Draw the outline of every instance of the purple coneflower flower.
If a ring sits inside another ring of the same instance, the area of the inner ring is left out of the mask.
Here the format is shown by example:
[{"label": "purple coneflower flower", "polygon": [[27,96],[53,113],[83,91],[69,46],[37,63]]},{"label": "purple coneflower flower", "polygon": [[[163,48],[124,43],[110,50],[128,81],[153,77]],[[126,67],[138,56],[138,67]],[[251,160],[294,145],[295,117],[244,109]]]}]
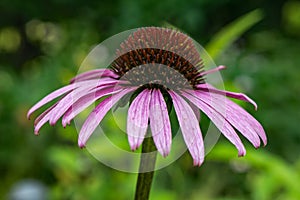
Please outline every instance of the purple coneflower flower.
[{"label": "purple coneflower flower", "polygon": [[261,124],[241,107],[229,99],[224,96],[241,100],[252,103],[256,107],[256,103],[244,94],[219,90],[205,82],[205,75],[223,69],[224,65],[208,71],[203,70],[203,62],[191,38],[184,34],[174,30],[152,27],[138,29],[124,41],[116,52],[117,57],[108,69],[96,69],[81,74],[72,79],[70,84],[53,92],[42,99],[29,110],[27,117],[29,118],[32,113],[44,105],[58,97],[64,96],[35,119],[34,130],[37,135],[41,127],[47,122],[53,125],[62,117],[62,124],[64,128],[78,114],[99,99],[105,97],[93,110],[86,119],[79,134],[78,143],[80,147],[84,147],[89,138],[106,114],[118,101],[134,92],[136,96],[132,100],[128,110],[127,125],[128,141],[132,150],[136,150],[144,140],[149,123],[154,142],[161,155],[167,156],[171,149],[172,136],[168,108],[168,104],[172,104],[175,110],[185,143],[194,161],[194,165],[201,165],[205,156],[202,134],[197,117],[199,110],[206,114],[227,139],[237,147],[239,156],[245,155],[246,151],[236,131],[237,130],[257,148],[260,146],[261,140],[265,146],[267,139]]}]

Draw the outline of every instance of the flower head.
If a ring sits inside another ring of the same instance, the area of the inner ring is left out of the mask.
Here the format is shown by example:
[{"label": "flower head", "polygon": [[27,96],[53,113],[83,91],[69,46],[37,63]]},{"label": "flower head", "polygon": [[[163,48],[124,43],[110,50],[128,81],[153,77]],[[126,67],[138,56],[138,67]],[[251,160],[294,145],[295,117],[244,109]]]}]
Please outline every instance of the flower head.
[{"label": "flower head", "polygon": [[92,70],[78,75],[71,80],[70,84],[55,91],[43,98],[28,111],[28,117],[39,108],[58,97],[62,97],[58,101],[36,118],[34,125],[36,135],[47,121],[53,126],[61,117],[63,126],[70,124],[71,120],[90,105],[101,98],[106,97],[94,108],[85,121],[79,133],[78,143],[80,147],[84,147],[89,138],[109,110],[121,99],[129,95],[134,94],[128,110],[127,125],[127,131],[129,144],[132,150],[136,150],[144,140],[149,125],[155,145],[161,155],[166,156],[171,152],[172,135],[168,109],[169,104],[173,105],[186,145],[194,161],[194,165],[201,165],[204,159],[204,144],[197,114],[200,110],[207,115],[228,140],[236,146],[239,156],[245,155],[246,151],[236,131],[237,130],[253,144],[256,148],[260,146],[261,140],[265,146],[267,139],[264,131],[260,123],[242,108],[226,97],[234,98],[251,103],[256,107],[256,103],[244,94],[219,90],[205,82],[205,75],[226,68],[221,66],[205,72],[202,60],[191,38],[184,34],[174,30],[150,27],[138,29],[124,41],[116,52],[116,57],[109,68]]}]

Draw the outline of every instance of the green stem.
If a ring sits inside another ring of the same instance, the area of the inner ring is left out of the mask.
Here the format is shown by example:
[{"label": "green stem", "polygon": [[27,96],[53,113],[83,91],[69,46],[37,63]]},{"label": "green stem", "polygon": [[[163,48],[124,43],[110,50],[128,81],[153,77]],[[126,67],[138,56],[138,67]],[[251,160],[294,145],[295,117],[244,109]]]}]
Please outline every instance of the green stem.
[{"label": "green stem", "polygon": [[142,147],[142,151],[140,163],[139,171],[136,188],[135,199],[136,200],[148,200],[151,188],[151,184],[153,179],[156,159],[157,154],[156,152],[156,148],[154,143],[152,137],[146,137],[143,142]]}]

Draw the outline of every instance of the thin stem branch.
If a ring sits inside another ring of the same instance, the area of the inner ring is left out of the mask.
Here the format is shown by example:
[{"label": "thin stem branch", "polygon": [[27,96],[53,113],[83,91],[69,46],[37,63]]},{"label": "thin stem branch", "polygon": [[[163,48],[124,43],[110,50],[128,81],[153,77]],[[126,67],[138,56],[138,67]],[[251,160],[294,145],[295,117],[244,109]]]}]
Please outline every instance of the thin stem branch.
[{"label": "thin stem branch", "polygon": [[152,137],[146,137],[143,142],[142,147],[142,151],[140,163],[139,171],[136,188],[135,199],[136,200],[148,200],[151,188],[151,184],[153,179],[156,159],[157,154],[155,145],[153,141]]}]

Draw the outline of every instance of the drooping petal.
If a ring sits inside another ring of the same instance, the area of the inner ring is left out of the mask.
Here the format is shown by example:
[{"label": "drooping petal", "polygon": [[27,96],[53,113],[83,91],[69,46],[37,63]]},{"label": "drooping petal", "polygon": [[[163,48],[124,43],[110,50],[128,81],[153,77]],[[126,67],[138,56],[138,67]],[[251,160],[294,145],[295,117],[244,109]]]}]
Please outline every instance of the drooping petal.
[{"label": "drooping petal", "polygon": [[70,82],[71,83],[87,80],[94,79],[99,79],[104,77],[119,78],[119,75],[115,74],[112,70],[108,69],[94,69],[96,70],[91,70],[80,74],[71,79]]},{"label": "drooping petal", "polygon": [[56,102],[56,103],[52,105],[52,106],[47,109],[42,113],[35,119],[34,124],[35,126],[38,122],[39,123],[40,120],[48,113],[56,106],[58,102]]},{"label": "drooping petal", "polygon": [[194,165],[198,165],[199,166],[203,163],[205,154],[204,151],[204,147],[202,135],[199,124],[195,115],[193,111],[187,102],[180,96],[176,93],[172,91],[168,91],[170,95],[172,98],[173,103],[180,127],[186,144],[190,153],[193,158],[194,162]]},{"label": "drooping petal", "polygon": [[58,97],[72,90],[77,87],[79,87],[74,84],[73,85],[69,85],[61,88],[51,93],[45,97],[37,103],[29,110],[27,114],[27,118],[29,119],[32,113],[44,105]]},{"label": "drooping petal", "polygon": [[226,69],[226,66],[221,65],[217,67],[206,71],[204,71],[198,74],[200,75],[197,75],[202,77],[208,74],[210,74],[221,70]]},{"label": "drooping petal", "polygon": [[128,110],[127,123],[127,129],[128,139],[130,146],[132,150],[136,150],[141,144],[142,143],[147,131],[148,124],[149,118],[149,106],[151,98],[151,91],[147,89],[145,89],[133,100]]},{"label": "drooping petal", "polygon": [[50,125],[54,125],[57,121],[72,105],[74,103],[79,99],[85,95],[89,94],[90,93],[94,93],[99,90],[104,89],[104,88],[116,85],[119,81],[117,80],[105,79],[97,81],[97,84],[93,85],[85,85],[78,88],[68,94],[63,98],[61,99],[57,105],[53,110],[51,113],[49,121]]},{"label": "drooping petal", "polygon": [[[246,138],[246,133],[248,127],[248,132],[250,129],[252,134],[253,133],[252,130],[254,130],[256,134],[260,137],[263,142],[264,146],[267,144],[267,138],[264,130],[261,124],[251,115],[241,107],[237,104],[228,99],[226,101],[226,105],[228,105],[228,109],[229,107],[231,111],[230,114],[230,123],[234,124],[234,120],[236,120],[236,125],[234,125]],[[257,140],[257,138],[255,137],[251,140]],[[239,125],[240,127],[237,126]],[[239,118],[239,122],[238,120]]]},{"label": "drooping petal", "polygon": [[229,97],[244,101],[251,103],[255,108],[256,111],[257,109],[257,104],[250,98],[246,95],[242,93],[238,93],[222,90],[217,89],[210,85],[210,84],[205,83],[203,84],[199,84],[195,87],[197,88],[207,92],[214,93]]},{"label": "drooping petal", "polygon": [[[225,108],[224,112],[220,112],[217,107],[214,108],[225,117],[227,121],[231,124],[243,135],[257,148],[260,146],[260,138],[261,138],[265,146],[267,142],[267,140],[266,135],[263,128],[259,122],[251,115],[241,107],[237,104],[226,98],[224,98],[223,100],[222,98],[224,104],[226,105]],[[208,93],[199,91],[192,91],[196,94],[197,98],[198,98],[210,105],[219,103],[220,101],[220,95],[212,93]]]},{"label": "drooping petal", "polygon": [[39,133],[40,128],[49,120],[49,112],[43,116],[34,127],[34,131],[35,135],[38,135]]},{"label": "drooping petal", "polygon": [[194,104],[206,114],[216,126],[231,143],[235,145],[238,150],[238,154],[239,156],[243,156],[246,154],[246,150],[239,137],[233,128],[222,115],[221,115],[209,105],[197,98],[193,95],[186,92],[182,92],[182,95],[185,97]]},{"label": "drooping petal", "polygon": [[55,107],[56,108],[53,108],[49,118],[49,121],[50,125],[54,125],[61,116],[66,112],[68,108],[72,106],[72,104],[76,101],[81,97],[85,95],[90,88],[88,87],[81,87],[74,90],[62,98]]},{"label": "drooping petal", "polygon": [[62,124],[64,127],[68,124],[70,124],[70,121],[77,115],[93,103],[97,100],[107,95],[114,94],[119,92],[123,89],[115,89],[114,87],[110,87],[105,89],[100,89],[99,91],[93,92],[90,93],[82,97],[72,104],[72,105],[65,113],[62,119]]},{"label": "drooping petal", "polygon": [[153,89],[150,104],[150,111],[149,115],[150,121],[150,125],[153,139],[157,149],[160,153],[164,157],[168,155],[170,151],[171,147],[172,138],[171,127],[167,107],[162,94],[161,93],[159,89]]},{"label": "drooping petal", "polygon": [[42,99],[37,103],[29,110],[27,114],[27,118],[30,118],[31,114],[38,109],[44,105],[60,96],[69,92],[79,87],[89,85],[95,85],[100,81],[96,80],[89,80],[87,81],[80,82],[78,83],[74,83],[63,87],[59,89],[52,92]]},{"label": "drooping petal", "polygon": [[85,121],[81,129],[79,134],[78,143],[79,147],[84,147],[87,141],[93,132],[99,124],[106,114],[118,100],[119,100],[125,95],[130,92],[134,91],[137,87],[133,87],[129,88],[125,88],[120,92],[109,97],[105,99],[97,105],[97,106],[89,115]]},{"label": "drooping petal", "polygon": [[58,104],[56,103],[50,107],[37,117],[34,122],[34,131],[35,135],[38,135],[39,133],[40,128],[46,123],[49,119],[50,114],[49,114],[53,108]]}]

